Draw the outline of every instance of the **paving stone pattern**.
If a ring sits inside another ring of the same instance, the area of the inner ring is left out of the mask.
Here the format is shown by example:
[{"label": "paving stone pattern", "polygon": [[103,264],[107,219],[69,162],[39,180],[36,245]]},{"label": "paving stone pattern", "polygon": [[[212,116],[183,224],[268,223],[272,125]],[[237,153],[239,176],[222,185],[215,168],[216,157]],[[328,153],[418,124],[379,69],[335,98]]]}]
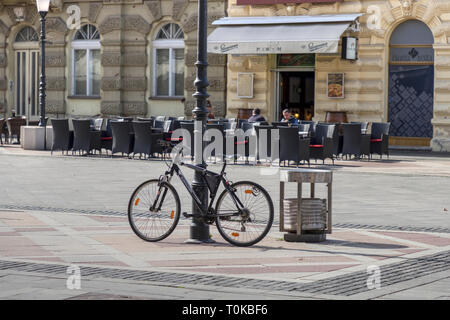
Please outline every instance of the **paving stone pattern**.
[{"label": "paving stone pattern", "polygon": [[[272,290],[276,291],[292,291],[330,295],[349,296],[368,291],[366,280],[368,276],[366,272],[357,272],[304,284],[295,282],[266,280],[219,276],[148,271],[91,267],[82,267],[82,277],[101,278],[109,278],[127,280],[157,282],[175,285],[187,284],[237,288]],[[387,286],[410,280],[437,272],[450,270],[450,250],[436,254],[409,260],[404,262],[381,266],[382,286]],[[0,260],[0,270],[6,270],[11,269],[17,271],[60,275],[66,273],[67,266],[61,265],[6,261]]]}]

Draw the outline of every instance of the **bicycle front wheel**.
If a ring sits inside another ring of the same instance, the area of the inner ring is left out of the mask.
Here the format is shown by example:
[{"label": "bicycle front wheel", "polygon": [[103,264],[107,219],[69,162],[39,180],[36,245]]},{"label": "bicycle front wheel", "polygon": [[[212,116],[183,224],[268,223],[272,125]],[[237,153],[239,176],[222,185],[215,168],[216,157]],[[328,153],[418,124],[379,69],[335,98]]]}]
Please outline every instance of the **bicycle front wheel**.
[{"label": "bicycle front wheel", "polygon": [[264,188],[254,182],[246,181],[235,182],[231,187],[233,193],[240,201],[243,206],[242,210],[238,210],[231,191],[224,190],[218,199],[216,206],[216,213],[218,216],[216,219],[216,225],[219,232],[225,240],[234,245],[239,246],[250,246],[257,243],[265,237],[269,231],[272,225],[274,216],[274,210],[273,203],[269,194]]},{"label": "bicycle front wheel", "polygon": [[131,196],[128,207],[128,216],[130,225],[132,229],[138,236],[144,240],[152,242],[159,241],[169,236],[173,231],[178,223],[180,216],[180,202],[178,194],[172,185],[166,182],[160,182],[156,178],[145,182],[138,186]]}]

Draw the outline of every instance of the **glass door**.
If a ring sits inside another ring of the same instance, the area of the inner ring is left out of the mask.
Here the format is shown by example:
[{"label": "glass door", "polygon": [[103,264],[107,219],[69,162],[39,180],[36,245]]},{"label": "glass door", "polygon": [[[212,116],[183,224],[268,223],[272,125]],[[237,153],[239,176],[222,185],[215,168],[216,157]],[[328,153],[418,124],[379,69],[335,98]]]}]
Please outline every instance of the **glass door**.
[{"label": "glass door", "polygon": [[16,114],[19,116],[26,116],[28,120],[37,120],[39,115],[39,50],[17,50],[15,53],[15,102]]}]

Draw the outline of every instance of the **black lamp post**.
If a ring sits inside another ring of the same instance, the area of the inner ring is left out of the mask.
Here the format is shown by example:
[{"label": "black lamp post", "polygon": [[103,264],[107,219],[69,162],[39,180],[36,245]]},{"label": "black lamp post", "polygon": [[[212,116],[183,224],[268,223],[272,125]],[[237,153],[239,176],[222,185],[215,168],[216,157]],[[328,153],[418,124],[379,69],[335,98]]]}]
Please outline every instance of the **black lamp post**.
[{"label": "black lamp post", "polygon": [[[201,132],[198,132],[200,126],[196,126],[194,137],[199,134],[202,135],[206,128],[207,117],[209,112],[206,106],[206,101],[209,96],[206,89],[209,85],[207,75],[207,0],[198,0],[198,25],[197,60],[195,64],[197,68],[197,76],[194,84],[197,91],[192,95],[197,101],[196,106],[193,110],[194,119],[197,124],[201,124]],[[190,239],[185,242],[189,243],[202,243],[215,242],[209,236],[209,226],[202,218],[198,217],[201,213],[193,200],[192,207],[192,212],[194,216],[190,228]],[[206,209],[208,205],[208,189],[203,181],[201,172],[195,170],[194,178],[192,184],[195,193],[202,202],[204,208]],[[195,164],[206,168],[206,164],[203,159],[203,135],[200,139],[194,139],[194,144]]]},{"label": "black lamp post", "polygon": [[[39,127],[46,127],[45,115],[46,93],[46,85],[45,62],[45,44],[46,40],[45,31],[45,18],[49,10],[50,0],[36,0],[37,9],[41,17],[41,68],[40,85],[39,90],[40,88],[40,118]],[[46,135],[44,132],[44,149],[46,149]]]}]

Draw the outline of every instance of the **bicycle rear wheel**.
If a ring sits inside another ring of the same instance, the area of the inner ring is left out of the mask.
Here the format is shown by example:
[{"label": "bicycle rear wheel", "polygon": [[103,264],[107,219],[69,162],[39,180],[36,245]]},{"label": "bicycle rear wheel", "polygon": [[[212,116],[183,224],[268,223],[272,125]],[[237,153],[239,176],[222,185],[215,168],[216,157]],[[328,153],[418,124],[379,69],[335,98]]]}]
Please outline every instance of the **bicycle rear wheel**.
[{"label": "bicycle rear wheel", "polygon": [[265,237],[269,231],[272,225],[274,216],[274,210],[273,203],[269,194],[264,188],[254,182],[246,181],[241,181],[233,184],[230,188],[234,189],[234,193],[244,207],[240,214],[236,215],[239,211],[234,201],[230,191],[224,190],[218,199],[216,206],[216,214],[226,216],[216,217],[216,225],[219,232],[225,240],[234,245],[239,246],[250,246],[257,243]]},{"label": "bicycle rear wheel", "polygon": [[[130,225],[132,229],[138,236],[144,240],[152,242],[159,241],[165,238],[171,234],[178,223],[180,216],[180,201],[177,193],[173,186],[166,182],[160,182],[156,178],[145,182],[138,186],[131,196],[128,207],[128,216]],[[158,196],[158,202],[154,202]]]}]

